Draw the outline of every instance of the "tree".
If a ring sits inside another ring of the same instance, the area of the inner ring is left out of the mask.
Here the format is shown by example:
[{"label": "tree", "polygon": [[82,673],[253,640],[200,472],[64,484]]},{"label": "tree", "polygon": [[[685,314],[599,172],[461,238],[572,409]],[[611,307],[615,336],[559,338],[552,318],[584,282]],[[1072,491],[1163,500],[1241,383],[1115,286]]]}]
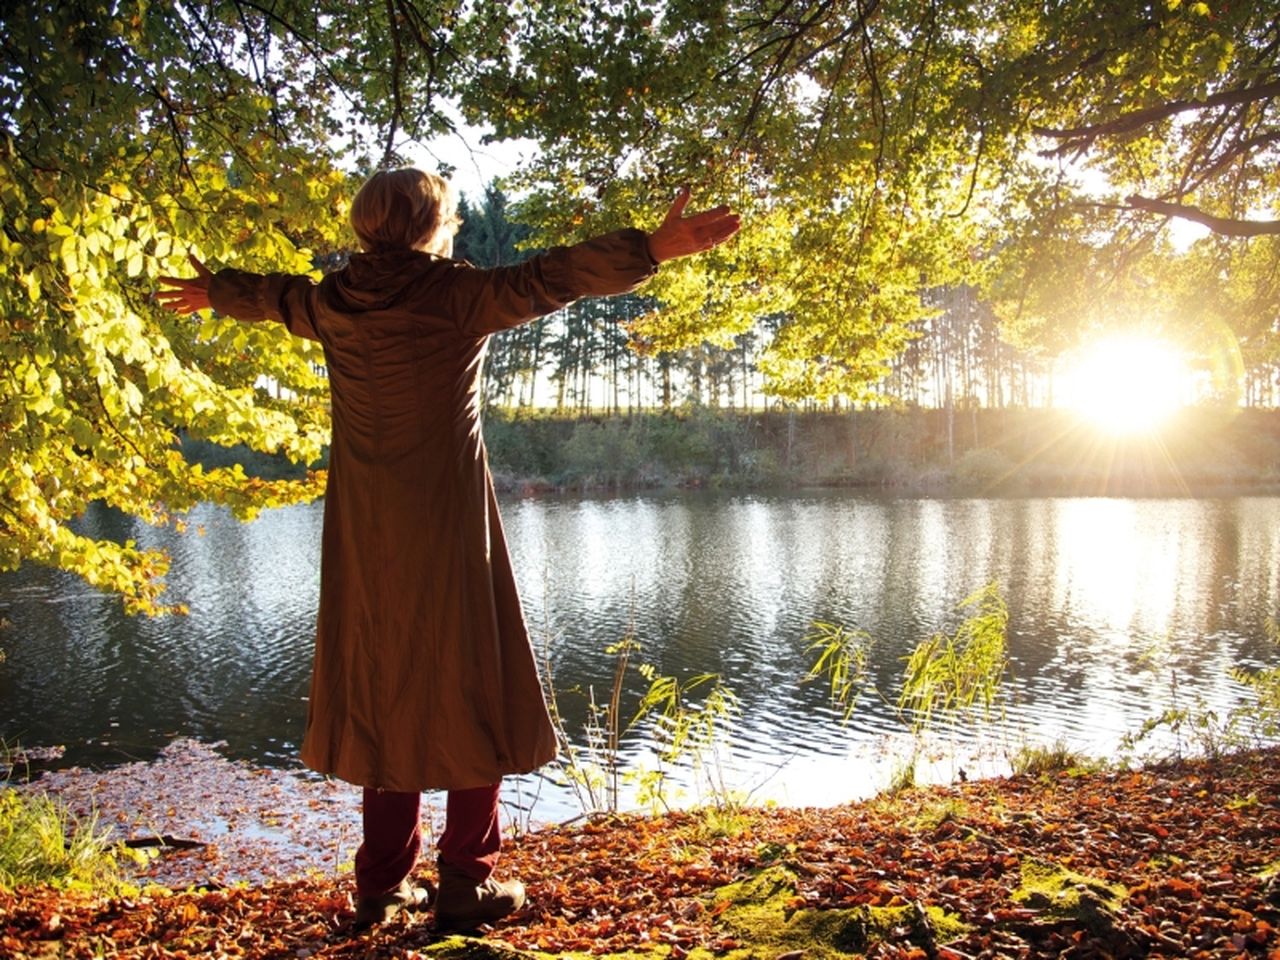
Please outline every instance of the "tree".
[{"label": "tree", "polygon": [[[156,308],[149,299],[157,274],[185,269],[186,245],[210,260],[297,271],[311,270],[310,244],[334,242],[346,182],[323,145],[337,130],[312,107],[312,97],[328,82],[296,61],[297,49],[246,42],[234,10],[102,3],[7,5],[0,26],[2,40],[0,178],[4,225],[0,235],[0,396],[0,569],[30,560],[76,571],[98,586],[121,593],[132,610],[158,610],[165,557],[130,544],[94,540],[76,532],[75,521],[91,501],[100,501],[152,523],[176,522],[173,515],[202,500],[218,502],[247,517],[263,506],[316,496],[319,482],[268,482],[247,478],[240,468],[204,469],[185,461],[177,444],[182,435],[285,452],[302,463],[317,459],[327,430],[319,352],[269,326],[243,327],[215,317],[191,324]],[[276,382],[285,401],[256,384]]]},{"label": "tree", "polygon": [[973,240],[952,212],[964,210],[973,178],[956,176],[971,168],[979,133],[967,116],[977,101],[965,84],[974,71],[955,76],[967,37],[983,25],[979,14],[960,11],[950,23],[915,23],[917,4],[772,3],[542,4],[538,18],[517,18],[492,5],[488,13],[502,21],[515,55],[480,65],[462,100],[471,116],[492,121],[499,135],[538,137],[544,152],[521,185],[541,188],[535,219],[556,232],[572,226],[589,233],[623,209],[648,209],[663,186],[685,179],[743,209],[751,230],[705,264],[663,271],[650,289],[665,307],[640,333],[658,349],[673,349],[707,340],[726,349],[767,310],[789,316],[762,360],[775,392],[791,396],[869,395],[910,335],[910,325],[926,311],[919,294],[922,272],[938,284],[955,278]]},{"label": "tree", "polygon": [[[450,42],[462,4],[299,2],[148,3],[143,0],[37,1],[0,7],[0,425],[0,570],[28,561],[74,570],[99,587],[119,592],[130,610],[162,610],[164,555],[78,534],[76,520],[91,502],[102,502],[147,522],[180,524],[179,513],[200,500],[220,503],[246,518],[265,506],[313,498],[322,490],[323,473],[273,483],[245,476],[241,468],[202,469],[181,454],[184,437],[284,453],[301,464],[315,463],[329,434],[322,353],[273,325],[243,326],[216,316],[191,324],[156,308],[149,298],[157,276],[185,270],[188,249],[216,265],[307,273],[352,246],[345,224],[351,187],[373,164],[394,163],[405,140],[449,128],[441,109],[458,54]],[[467,43],[492,41],[481,24]]]},{"label": "tree", "polygon": [[[512,219],[508,198],[495,182],[485,186],[481,206],[473,208],[463,199],[459,209],[463,222],[455,241],[454,255],[484,268],[516,263],[536,252],[524,246],[530,228]],[[486,403],[500,402],[509,405],[525,406],[532,402],[537,375],[542,365],[550,318],[542,317],[528,324],[499,333],[492,338],[485,367],[484,395]]]}]

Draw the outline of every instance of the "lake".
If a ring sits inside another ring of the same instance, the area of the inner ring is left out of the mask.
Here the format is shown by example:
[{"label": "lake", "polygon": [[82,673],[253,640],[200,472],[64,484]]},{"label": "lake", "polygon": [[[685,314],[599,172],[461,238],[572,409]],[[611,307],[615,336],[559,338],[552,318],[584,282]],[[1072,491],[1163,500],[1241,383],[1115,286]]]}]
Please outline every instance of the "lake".
[{"label": "lake", "polygon": [[[791,804],[827,804],[867,796],[887,784],[912,741],[893,705],[906,653],[932,633],[953,631],[966,614],[957,604],[989,582],[997,582],[1009,608],[1006,710],[979,735],[956,730],[927,745],[924,780],[1004,771],[1011,748],[1060,740],[1089,755],[1114,756],[1124,736],[1170,705],[1229,711],[1246,693],[1227,673],[1233,665],[1272,665],[1280,652],[1267,638],[1267,621],[1280,615],[1280,499],[892,499],[833,492],[770,495],[689,492],[607,498],[505,499],[504,521],[531,628],[552,674],[567,729],[582,743],[588,692],[607,702],[616,660],[606,649],[632,634],[641,646],[632,659],[680,679],[713,672],[735,693],[740,707],[700,766],[674,770],[666,796],[679,803],[708,798],[725,789]],[[0,736],[9,744],[67,746],[64,763],[103,766],[150,758],[177,736],[223,742],[226,756],[292,770],[303,730],[318,582],[321,507],[316,504],[273,510],[244,526],[216,507],[197,508],[187,535],[158,531],[102,509],[85,518],[90,531],[171,550],[170,599],[189,603],[190,615],[153,620],[127,618],[117,602],[58,572],[29,567],[1,578]],[[869,669],[881,695],[865,695],[846,725],[820,682],[802,682],[814,656],[808,645],[816,621],[867,631],[874,641]],[[507,784],[506,801],[533,821],[562,821],[581,811],[580,800],[553,767]],[[651,724],[640,723],[622,740],[621,757],[630,769],[656,770]],[[623,704],[628,719],[646,682],[632,669]],[[637,804],[636,784],[623,784],[624,806]]]}]

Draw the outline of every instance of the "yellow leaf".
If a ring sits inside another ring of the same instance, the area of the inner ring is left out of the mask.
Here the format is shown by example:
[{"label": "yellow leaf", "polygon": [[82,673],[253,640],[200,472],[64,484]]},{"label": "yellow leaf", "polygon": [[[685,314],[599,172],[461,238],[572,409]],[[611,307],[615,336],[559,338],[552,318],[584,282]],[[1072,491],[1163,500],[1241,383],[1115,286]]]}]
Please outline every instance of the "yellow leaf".
[{"label": "yellow leaf", "polygon": [[60,254],[63,262],[64,268],[68,274],[74,274],[78,272],[79,266],[77,251],[77,238],[75,234],[68,234],[64,238],[60,248]]},{"label": "yellow leaf", "polygon": [[51,397],[45,394],[28,399],[26,405],[27,409],[38,415],[44,415],[50,412],[53,408],[53,402]]}]

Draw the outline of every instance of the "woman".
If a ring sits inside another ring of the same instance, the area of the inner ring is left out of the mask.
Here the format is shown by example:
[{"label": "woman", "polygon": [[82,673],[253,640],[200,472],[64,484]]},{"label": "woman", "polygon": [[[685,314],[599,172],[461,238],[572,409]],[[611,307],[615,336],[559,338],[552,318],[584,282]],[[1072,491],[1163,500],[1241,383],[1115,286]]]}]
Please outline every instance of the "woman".
[{"label": "woman", "polygon": [[501,777],[533,770],[555,757],[556,745],[511,569],[480,429],[479,404],[482,363],[489,335],[558,309],[580,297],[626,293],[653,275],[660,262],[710,249],[736,233],[740,219],[725,206],[685,217],[688,189],[682,191],[655,232],[626,229],[546,252],[514,266],[483,270],[451,258],[457,203],[446,180],[417,169],[376,173],[354,197],[350,219],[363,251],[317,285],[307,277],[223,270],[214,275],[192,256],[196,278],[163,278],[158,301],[184,314],[210,307],[243,321],[275,320],[324,346],[330,381],[333,429],[325,502],[317,642],[303,758],[308,767],[363,787],[364,840],[356,855],[357,923],[361,928],[427,904],[428,892],[408,882],[420,849],[419,800],[424,789],[447,789],[446,827],[438,841],[437,927],[467,930],[518,909],[525,897],[520,881],[499,882],[492,876],[501,844],[497,807]]}]

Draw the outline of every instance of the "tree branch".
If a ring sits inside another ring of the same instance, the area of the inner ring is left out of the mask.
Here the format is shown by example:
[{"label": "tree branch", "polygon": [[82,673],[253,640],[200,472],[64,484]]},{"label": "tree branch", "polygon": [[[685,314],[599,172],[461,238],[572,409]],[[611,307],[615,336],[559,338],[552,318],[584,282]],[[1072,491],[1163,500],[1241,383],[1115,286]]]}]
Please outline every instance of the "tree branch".
[{"label": "tree branch", "polygon": [[254,0],[233,0],[238,9],[242,6],[255,10],[268,21],[277,24],[287,36],[292,37],[310,57],[311,64],[328,79],[332,86],[332,90],[343,96],[350,105],[358,111],[360,106],[340,77],[334,71],[330,63],[342,61],[338,53],[326,47],[271,9]]},{"label": "tree branch", "polygon": [[393,42],[393,55],[391,81],[392,111],[388,123],[388,128],[382,166],[389,166],[394,156],[395,135],[403,112],[403,105],[401,97],[401,80],[404,58],[398,22],[396,6],[393,0],[386,0],[388,26]]},{"label": "tree branch", "polygon": [[420,137],[424,118],[428,118],[432,129],[443,120],[445,129],[452,131],[453,126],[433,105],[441,76],[446,70],[448,64],[457,64],[464,59],[446,36],[444,23],[440,25],[438,37],[434,36],[430,19],[410,0],[395,0],[404,22],[428,64],[423,91],[419,98],[423,103],[411,119],[412,128],[406,130],[414,137]]},{"label": "tree branch", "polygon": [[964,202],[958,211],[946,215],[950,217],[960,217],[966,214],[971,204],[976,191],[978,178],[985,152],[987,137],[987,125],[985,119],[986,79],[984,64],[977,56],[972,56],[971,61],[978,71],[979,77],[978,87],[980,100],[980,106],[978,112],[978,137],[969,178],[969,183]]},{"label": "tree branch", "polygon": [[1205,226],[1215,233],[1226,236],[1243,237],[1270,235],[1280,235],[1280,220],[1262,221],[1229,219],[1206,213],[1197,207],[1133,195],[1125,198],[1130,208],[1188,220]]},{"label": "tree branch", "polygon": [[[878,12],[880,0],[865,0],[857,4],[857,16],[827,39],[818,42],[806,50],[800,43],[836,16],[834,4],[827,2],[818,4],[812,11],[804,10],[796,21],[778,33],[766,36],[717,73],[716,80],[723,80],[733,76],[736,70],[753,63],[771,48],[777,48],[771,60],[758,60],[764,69],[764,76],[757,85],[740,125],[738,143],[743,141],[758,118],[772,89],[791,71],[795,71],[811,62],[822,53],[848,41],[858,31],[865,33],[868,20]],[[778,12],[767,20],[749,26],[762,32],[782,24],[782,13],[792,5],[789,0]]]},{"label": "tree branch", "polygon": [[1277,130],[1239,140],[1225,147],[1219,155],[1201,169],[1194,171],[1194,178],[1185,182],[1180,186],[1178,195],[1197,189],[1205,184],[1230,163],[1237,158],[1254,152],[1280,140],[1280,130]]},{"label": "tree branch", "polygon": [[1249,103],[1280,96],[1280,79],[1272,82],[1222,91],[1200,100],[1176,100],[1123,114],[1110,121],[1069,128],[1032,127],[1033,133],[1063,142],[1043,155],[1063,154],[1090,144],[1101,137],[1129,133],[1181,113]]}]

